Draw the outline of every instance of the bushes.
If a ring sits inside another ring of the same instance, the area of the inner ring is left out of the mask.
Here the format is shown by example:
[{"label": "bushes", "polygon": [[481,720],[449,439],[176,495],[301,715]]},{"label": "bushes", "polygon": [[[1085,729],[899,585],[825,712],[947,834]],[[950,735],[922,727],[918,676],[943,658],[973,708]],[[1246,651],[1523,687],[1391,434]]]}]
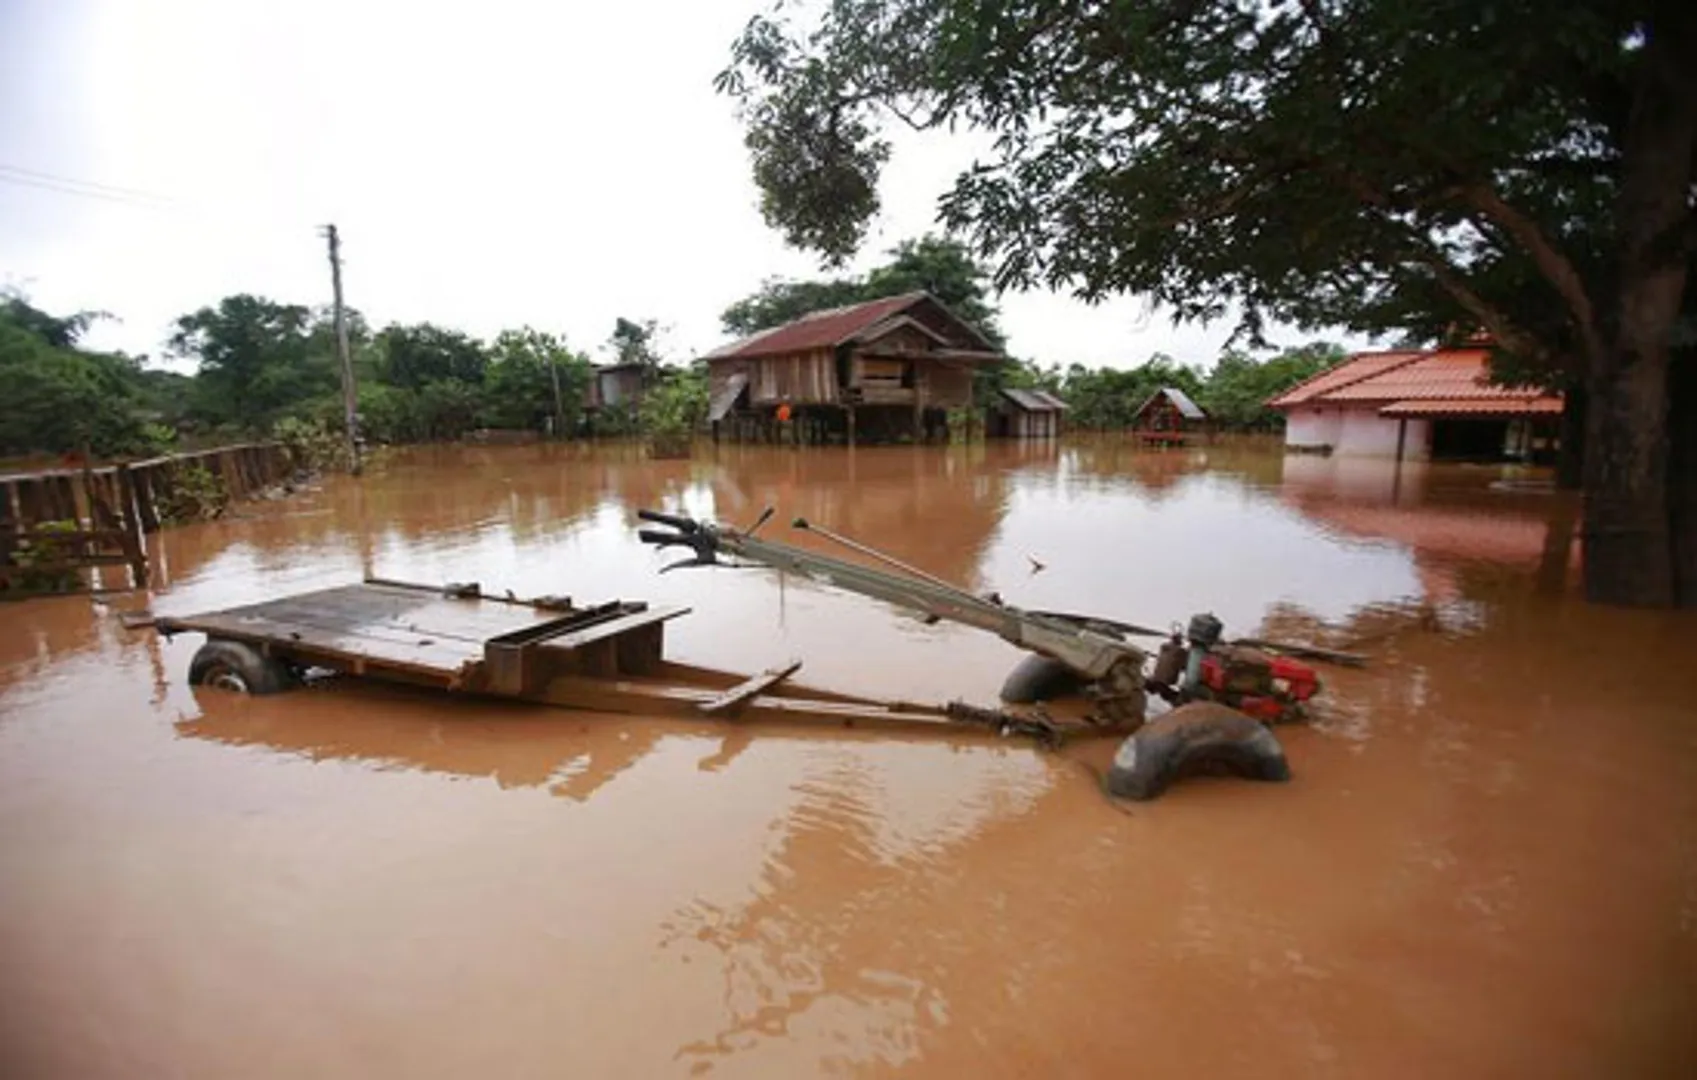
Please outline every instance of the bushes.
[{"label": "bushes", "polygon": [[695,371],[669,370],[645,394],[638,412],[639,421],[649,440],[651,451],[657,457],[686,457],[695,432],[706,417],[709,403],[706,375]]},{"label": "bushes", "polygon": [[155,506],[162,522],[169,524],[179,524],[216,518],[222,515],[230,500],[229,492],[222,479],[202,465],[196,464],[179,465],[172,471],[166,484],[155,488]]}]

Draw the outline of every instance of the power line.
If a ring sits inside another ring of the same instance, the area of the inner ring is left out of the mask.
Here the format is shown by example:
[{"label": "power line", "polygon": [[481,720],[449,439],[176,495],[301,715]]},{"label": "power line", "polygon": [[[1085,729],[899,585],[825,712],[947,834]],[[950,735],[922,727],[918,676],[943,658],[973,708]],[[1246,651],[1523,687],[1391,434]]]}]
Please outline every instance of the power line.
[{"label": "power line", "polygon": [[0,182],[9,183],[54,192],[139,207],[164,208],[172,204],[160,202],[151,202],[144,200],[59,185],[26,177],[0,173]]},{"label": "power line", "polygon": [[29,180],[82,190],[77,193],[99,194],[122,198],[142,199],[157,202],[174,202],[171,198],[148,191],[74,178],[0,162],[0,174],[10,173],[20,180]]}]

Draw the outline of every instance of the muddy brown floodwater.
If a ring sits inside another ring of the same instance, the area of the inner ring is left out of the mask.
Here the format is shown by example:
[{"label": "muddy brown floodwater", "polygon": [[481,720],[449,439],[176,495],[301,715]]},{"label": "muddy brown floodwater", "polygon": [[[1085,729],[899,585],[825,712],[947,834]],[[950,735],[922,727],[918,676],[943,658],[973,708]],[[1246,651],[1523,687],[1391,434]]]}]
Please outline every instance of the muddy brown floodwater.
[{"label": "muddy brown floodwater", "polygon": [[[40,600],[0,607],[0,1071],[6,1077],[1287,1076],[1697,1076],[1697,622],[1688,616],[1588,608],[1576,598],[1571,503],[1519,470],[1351,463],[1235,448],[1145,454],[1110,442],[1063,446],[789,452],[728,447],[687,462],[648,463],[626,448],[439,449],[400,453],[378,474],[159,536],[162,586],[151,598]],[[1080,761],[967,735],[927,738],[609,718],[344,685],[255,700],[185,685],[194,635],[166,642],[120,629],[117,607],[178,614],[379,576],[694,605],[668,638],[676,658],[748,670],[797,655],[813,684],[911,698],[988,700],[1019,653],[983,633],[924,624],[880,604],[752,569],[655,575],[661,559],[634,540],[631,510],[659,504],[744,523],[773,503],[1016,603],[1165,623],[1211,608],[1238,634],[1258,631],[1358,645],[1373,657],[1368,671],[1332,671],[1314,724],[1280,731],[1296,775],[1288,786],[1197,778],[1125,816],[1106,804]]]}]

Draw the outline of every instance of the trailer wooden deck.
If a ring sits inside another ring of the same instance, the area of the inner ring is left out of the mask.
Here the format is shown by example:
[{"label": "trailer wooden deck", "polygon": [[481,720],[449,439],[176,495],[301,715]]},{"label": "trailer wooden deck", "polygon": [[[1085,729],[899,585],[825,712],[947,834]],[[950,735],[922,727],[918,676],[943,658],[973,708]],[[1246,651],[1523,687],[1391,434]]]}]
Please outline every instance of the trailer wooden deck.
[{"label": "trailer wooden deck", "polygon": [[650,608],[646,603],[618,601],[579,609],[563,597],[531,600],[483,595],[476,586],[435,587],[376,579],[219,611],[154,621],[161,632],[199,631],[214,639],[243,642],[287,663],[471,691],[521,697],[540,689],[549,677],[568,674],[591,676],[650,673],[661,659],[663,623],[689,612],[683,607]]},{"label": "trailer wooden deck", "polygon": [[958,704],[936,706],[886,701],[796,685],[789,681],[802,664],[793,661],[747,677],[664,659],[664,623],[688,613],[686,606],[652,607],[640,601],[617,601],[581,607],[562,597],[531,599],[486,595],[475,585],[430,586],[370,578],[359,584],[323,589],[239,607],[193,615],[160,617],[151,623],[160,633],[200,632],[212,643],[237,642],[252,650],[254,662],[283,665],[292,670],[317,669],[436,688],[602,712],[729,718],[745,716],[824,721],[853,726],[951,726],[1029,735],[1050,742],[1073,732],[1075,725]]}]

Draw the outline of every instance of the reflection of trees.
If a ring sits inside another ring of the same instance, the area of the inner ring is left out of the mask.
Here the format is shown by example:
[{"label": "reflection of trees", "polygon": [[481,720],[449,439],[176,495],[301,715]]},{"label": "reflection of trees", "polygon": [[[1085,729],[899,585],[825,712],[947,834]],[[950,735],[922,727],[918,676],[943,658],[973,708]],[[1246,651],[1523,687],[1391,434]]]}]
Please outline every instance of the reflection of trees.
[{"label": "reflection of trees", "polygon": [[664,736],[664,726],[625,718],[585,717],[496,701],[444,700],[425,693],[347,682],[332,688],[307,689],[270,699],[243,699],[209,690],[197,694],[204,714],[175,724],[181,735],[234,746],[260,747],[313,760],[345,760],[395,765],[426,772],[493,779],[501,788],[545,786],[553,794],[581,801],[642,758]]}]

